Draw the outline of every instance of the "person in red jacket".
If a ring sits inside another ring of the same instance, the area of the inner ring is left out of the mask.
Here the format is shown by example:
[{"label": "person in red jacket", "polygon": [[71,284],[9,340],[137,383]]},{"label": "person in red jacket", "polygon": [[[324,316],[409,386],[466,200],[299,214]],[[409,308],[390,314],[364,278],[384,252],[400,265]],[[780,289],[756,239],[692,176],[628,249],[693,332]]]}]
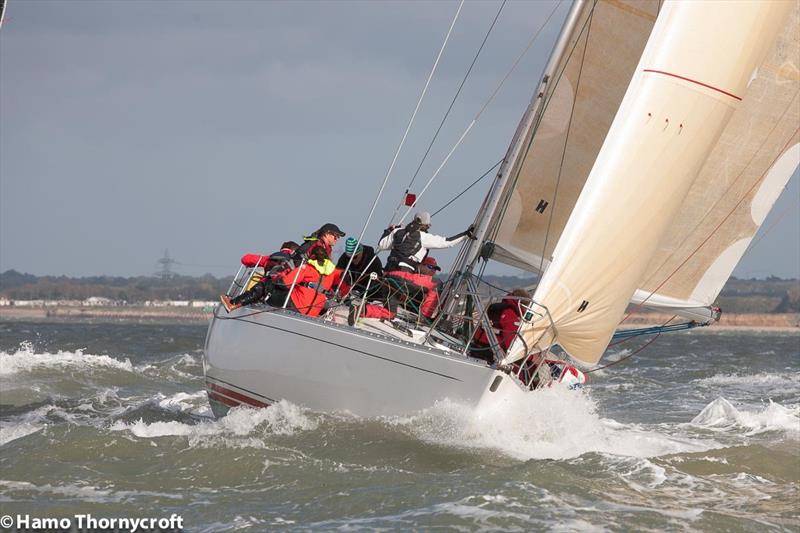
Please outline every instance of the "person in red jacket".
[{"label": "person in red jacket", "polygon": [[[287,308],[291,303],[295,311],[317,317],[324,308],[327,298],[322,291],[329,291],[334,283],[338,284],[341,279],[341,272],[337,271],[330,257],[334,244],[343,233],[333,224],[325,224],[310,237],[306,238],[305,243],[296,249],[292,255],[292,259],[303,258],[309,260],[295,267],[265,278],[253,287],[233,299],[226,295],[221,296],[221,301],[228,312],[234,309],[261,301],[265,299],[270,305],[281,307],[287,302]],[[289,302],[285,298],[292,292]]]},{"label": "person in red jacket", "polygon": [[[523,289],[516,289],[511,292],[500,302],[491,304],[487,310],[488,317],[492,325],[493,331],[501,349],[506,352],[516,336],[521,320],[523,306],[529,304],[530,298],[528,292]],[[490,363],[494,363],[494,356],[490,347],[489,338],[482,326],[477,328],[470,349],[470,356],[483,359]]]},{"label": "person in red jacket", "polygon": [[[409,287],[407,296],[416,305],[423,309],[423,315],[427,317],[435,316],[439,306],[438,292],[439,284],[434,278],[436,272],[441,270],[435,258],[427,255],[417,267],[417,272],[414,286]],[[366,318],[394,319],[396,315],[397,300],[388,302],[388,306],[366,303],[361,317]],[[351,307],[347,323],[352,326],[355,322],[356,307]],[[412,287],[417,287],[416,291]]]},{"label": "person in red jacket", "polygon": [[[315,247],[311,252],[311,257],[308,262],[278,275],[275,281],[273,294],[268,301],[273,305],[283,305],[290,290],[291,291],[290,302],[294,310],[302,314],[317,317],[326,310],[329,296],[335,290],[342,280],[343,269],[337,269],[329,257],[325,255],[322,247]],[[348,288],[343,282],[340,291],[345,295]]]}]

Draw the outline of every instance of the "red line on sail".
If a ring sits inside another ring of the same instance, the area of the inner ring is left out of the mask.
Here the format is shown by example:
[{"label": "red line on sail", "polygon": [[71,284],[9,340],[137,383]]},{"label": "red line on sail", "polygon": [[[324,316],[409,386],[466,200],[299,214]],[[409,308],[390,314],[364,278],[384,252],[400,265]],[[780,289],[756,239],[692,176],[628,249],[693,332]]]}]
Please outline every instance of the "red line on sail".
[{"label": "red line on sail", "polygon": [[658,70],[648,69],[643,69],[644,72],[655,73],[673,77],[696,84],[718,92],[727,96],[729,96],[737,100],[741,101],[742,99],[734,94],[702,82],[682,76],[672,73]]},{"label": "red line on sail", "polygon": [[206,382],[208,388],[218,393],[248,404],[255,407],[268,407],[269,404],[264,403],[245,395],[228,389],[212,383]]}]

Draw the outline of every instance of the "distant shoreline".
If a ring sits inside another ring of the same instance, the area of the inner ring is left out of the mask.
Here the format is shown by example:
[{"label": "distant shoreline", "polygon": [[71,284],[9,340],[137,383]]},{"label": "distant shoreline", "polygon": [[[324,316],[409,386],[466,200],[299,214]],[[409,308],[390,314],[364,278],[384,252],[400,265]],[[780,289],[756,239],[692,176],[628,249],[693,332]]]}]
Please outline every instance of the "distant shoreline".
[{"label": "distant shoreline", "polygon": [[[70,306],[18,307],[0,307],[0,321],[39,321],[70,322],[74,321],[142,323],[152,323],[169,322],[202,324],[207,322],[212,318],[212,313],[201,308],[124,306],[116,307],[78,307]],[[729,314],[723,313],[720,322],[704,329],[708,331],[749,330],[762,330],[796,332],[800,333],[800,313],[747,313]],[[624,322],[623,326],[637,327],[664,324],[670,319],[670,315],[654,313],[634,313]],[[677,317],[672,323],[681,321]]]}]

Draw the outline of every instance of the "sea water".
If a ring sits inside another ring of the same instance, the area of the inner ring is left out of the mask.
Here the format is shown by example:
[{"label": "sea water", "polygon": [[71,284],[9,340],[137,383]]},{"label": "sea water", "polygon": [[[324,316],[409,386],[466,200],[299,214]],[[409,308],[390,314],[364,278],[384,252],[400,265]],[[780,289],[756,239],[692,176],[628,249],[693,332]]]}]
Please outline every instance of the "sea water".
[{"label": "sea water", "polygon": [[[285,401],[263,410],[238,408],[222,419],[213,419],[203,387],[201,351],[206,328],[201,325],[161,325],[3,322],[0,333],[0,514],[65,517],[87,512],[96,517],[181,516],[186,531],[387,530],[623,531],[628,530],[799,531],[800,519],[800,335],[793,333],[692,331],[663,335],[653,345],[616,365],[590,374],[588,386],[578,392],[558,387],[532,393],[525,404],[486,420],[458,403],[444,402],[404,417],[361,418],[342,413],[322,414]],[[605,362],[618,361],[641,346],[632,340],[609,350]]]}]

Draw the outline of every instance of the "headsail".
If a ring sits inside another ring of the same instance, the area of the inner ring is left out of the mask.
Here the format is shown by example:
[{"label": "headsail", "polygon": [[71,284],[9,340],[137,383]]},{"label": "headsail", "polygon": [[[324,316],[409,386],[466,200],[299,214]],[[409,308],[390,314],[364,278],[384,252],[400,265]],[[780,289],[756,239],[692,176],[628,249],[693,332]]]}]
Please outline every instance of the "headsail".
[{"label": "headsail", "polygon": [[684,309],[712,305],[774,203],[800,162],[800,133],[800,30],[800,3],[795,3],[782,31],[763,62],[753,74],[743,99],[710,155],[650,262],[633,302],[646,302],[647,306]]},{"label": "headsail", "polygon": [[540,119],[525,134],[521,153],[510,172],[514,177],[491,226],[496,228],[495,249],[492,259],[528,270],[537,270],[546,266],[601,147],[634,72],[657,16],[659,0],[604,0],[597,2],[585,2],[571,31],[568,47],[555,68],[543,98],[545,106]]},{"label": "headsail", "polygon": [[[752,75],[783,28],[793,6],[793,2],[668,2],[664,5],[617,114],[553,254],[553,259],[533,298],[548,310],[558,331],[557,342],[574,357],[590,363],[598,361],[668,228],[680,211],[687,193],[708,160],[735,111],[740,107]],[[536,322],[521,332],[529,346],[537,341],[544,345],[553,340],[554,332],[541,330],[545,326]],[[524,356],[524,343],[514,342],[505,360],[514,360]]]}]

